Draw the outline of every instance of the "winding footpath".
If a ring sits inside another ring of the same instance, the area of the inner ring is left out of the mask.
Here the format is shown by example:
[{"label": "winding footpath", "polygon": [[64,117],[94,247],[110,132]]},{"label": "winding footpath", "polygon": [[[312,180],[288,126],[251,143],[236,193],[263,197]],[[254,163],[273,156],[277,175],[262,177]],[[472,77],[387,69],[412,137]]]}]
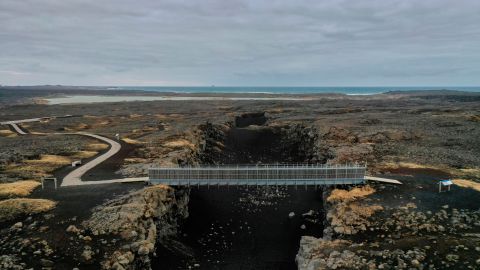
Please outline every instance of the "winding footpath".
[{"label": "winding footpath", "polygon": [[[90,137],[104,142],[110,145],[110,149],[105,153],[97,157],[83,165],[75,169],[66,175],[62,180],[61,187],[72,186],[86,185],[103,184],[118,183],[133,182],[143,182],[148,181],[148,177],[126,178],[106,180],[90,181],[81,181],[82,176],[92,169],[116,154],[121,150],[121,144],[109,138],[94,134],[82,132],[76,133],[50,133],[56,135],[78,135]],[[4,125],[8,125],[12,127],[19,135],[26,135],[28,134],[19,127],[18,124],[28,122],[33,122],[40,121],[42,118],[36,118],[34,119],[30,119],[14,121],[1,122],[0,124]]]},{"label": "winding footpath", "polygon": [[0,122],[0,125],[8,125],[12,127],[19,135],[27,135],[27,133],[21,129],[18,125],[18,124],[32,122],[38,122],[42,120],[41,118],[31,118],[33,119],[29,119],[10,121]]}]

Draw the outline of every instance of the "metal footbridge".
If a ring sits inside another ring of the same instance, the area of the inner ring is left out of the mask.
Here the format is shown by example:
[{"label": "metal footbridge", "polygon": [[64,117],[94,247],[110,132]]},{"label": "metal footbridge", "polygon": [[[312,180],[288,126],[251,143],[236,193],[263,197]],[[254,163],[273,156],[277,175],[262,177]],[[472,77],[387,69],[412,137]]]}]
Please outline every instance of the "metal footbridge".
[{"label": "metal footbridge", "polygon": [[290,165],[277,164],[279,165],[257,165],[235,166],[230,165],[214,166],[174,167],[161,167],[149,169],[149,182],[152,184],[163,184],[173,186],[235,186],[239,185],[246,186],[311,186],[334,185],[348,185],[365,184],[365,179],[366,165],[336,165],[314,164]]}]

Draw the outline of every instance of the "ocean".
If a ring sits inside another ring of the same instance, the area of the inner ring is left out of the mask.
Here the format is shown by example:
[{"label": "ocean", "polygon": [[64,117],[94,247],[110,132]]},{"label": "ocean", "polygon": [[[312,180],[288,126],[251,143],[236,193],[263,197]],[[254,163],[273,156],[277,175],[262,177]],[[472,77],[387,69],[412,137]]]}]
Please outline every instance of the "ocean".
[{"label": "ocean", "polygon": [[458,87],[429,86],[427,87],[423,86],[419,87],[414,86],[408,87],[379,87],[381,86],[373,87],[267,87],[269,86],[255,87],[251,86],[241,87],[209,86],[211,87],[187,87],[149,86],[146,87],[136,86],[127,87],[123,86],[121,87],[113,87],[110,89],[125,90],[137,90],[163,92],[188,93],[257,93],[280,94],[306,94],[329,93],[337,93],[355,95],[362,95],[377,94],[392,91],[403,91],[426,90],[451,90],[473,92],[480,92],[480,86]]}]

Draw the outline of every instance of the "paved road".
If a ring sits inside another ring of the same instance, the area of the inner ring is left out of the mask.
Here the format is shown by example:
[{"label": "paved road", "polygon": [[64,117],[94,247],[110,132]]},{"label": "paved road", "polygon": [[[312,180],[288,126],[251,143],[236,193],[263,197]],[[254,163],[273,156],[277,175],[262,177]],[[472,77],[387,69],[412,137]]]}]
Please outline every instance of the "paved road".
[{"label": "paved road", "polygon": [[[89,137],[97,139],[107,143],[110,145],[110,149],[105,153],[101,155],[81,166],[75,169],[68,174],[64,177],[61,185],[62,187],[69,186],[86,185],[99,184],[118,183],[148,181],[148,177],[129,178],[115,179],[110,180],[88,181],[82,181],[81,177],[86,173],[98,165],[111,157],[120,151],[121,147],[121,144],[109,138],[94,134],[82,132],[76,133],[51,133],[57,135],[80,135]],[[34,118],[32,119],[27,119],[21,120],[0,122],[0,124],[5,125],[10,125],[18,134],[23,135],[28,135],[17,125],[20,123],[33,122],[40,121],[45,118]]]},{"label": "paved road", "polygon": [[105,153],[72,171],[64,177],[61,185],[62,187],[69,186],[86,185],[99,184],[118,183],[147,181],[148,177],[129,178],[115,179],[110,180],[88,181],[82,181],[81,178],[84,174],[120,151],[121,147],[121,144],[109,138],[98,135],[87,133],[81,132],[79,133],[54,133],[57,135],[81,135],[91,137],[103,141],[107,143],[111,146],[109,150]]},{"label": "paved road", "polygon": [[114,179],[108,180],[88,181],[81,181],[69,184],[70,185],[64,185],[65,181],[65,178],[63,181],[61,186],[63,187],[68,186],[88,185],[108,184],[117,183],[121,183],[140,182],[146,182],[150,179],[147,177],[135,177],[133,178],[128,178]]},{"label": "paved road", "polygon": [[16,123],[10,123],[12,124],[8,124],[20,135],[27,135],[27,133],[22,130]]},{"label": "paved road", "polygon": [[17,120],[0,122],[0,125],[9,125],[20,135],[27,135],[27,133],[22,130],[18,125],[18,124],[32,122],[37,122],[42,120],[42,118],[31,118],[33,119],[29,119]]},{"label": "paved road", "polygon": [[[94,134],[86,133],[80,132],[82,133],[54,133],[57,135],[81,135],[94,138],[103,141],[107,143],[111,146],[109,150],[105,153],[99,156],[85,164],[72,171],[67,175],[63,179],[61,186],[65,186],[82,185],[81,177],[90,170],[114,155],[120,151],[121,145],[117,142],[108,138]],[[95,181],[87,181],[82,184],[84,184],[87,182],[97,182]]]},{"label": "paved road", "polygon": [[49,117],[45,118],[35,118],[19,120],[6,121],[0,122],[1,125],[6,125],[17,124],[31,122],[38,122],[44,119],[49,119]]}]

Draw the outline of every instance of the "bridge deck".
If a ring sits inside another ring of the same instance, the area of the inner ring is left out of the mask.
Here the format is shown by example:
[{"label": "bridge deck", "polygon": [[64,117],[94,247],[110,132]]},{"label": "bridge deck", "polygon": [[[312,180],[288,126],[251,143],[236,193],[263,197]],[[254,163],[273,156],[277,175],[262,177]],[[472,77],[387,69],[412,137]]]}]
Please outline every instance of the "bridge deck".
[{"label": "bridge deck", "polygon": [[333,166],[329,165],[264,165],[260,166],[212,166],[190,167],[173,167],[151,168],[149,171],[149,181],[153,184],[163,184],[176,186],[199,185],[303,185],[315,185],[361,184],[365,182],[365,175],[366,167],[358,165]]}]

